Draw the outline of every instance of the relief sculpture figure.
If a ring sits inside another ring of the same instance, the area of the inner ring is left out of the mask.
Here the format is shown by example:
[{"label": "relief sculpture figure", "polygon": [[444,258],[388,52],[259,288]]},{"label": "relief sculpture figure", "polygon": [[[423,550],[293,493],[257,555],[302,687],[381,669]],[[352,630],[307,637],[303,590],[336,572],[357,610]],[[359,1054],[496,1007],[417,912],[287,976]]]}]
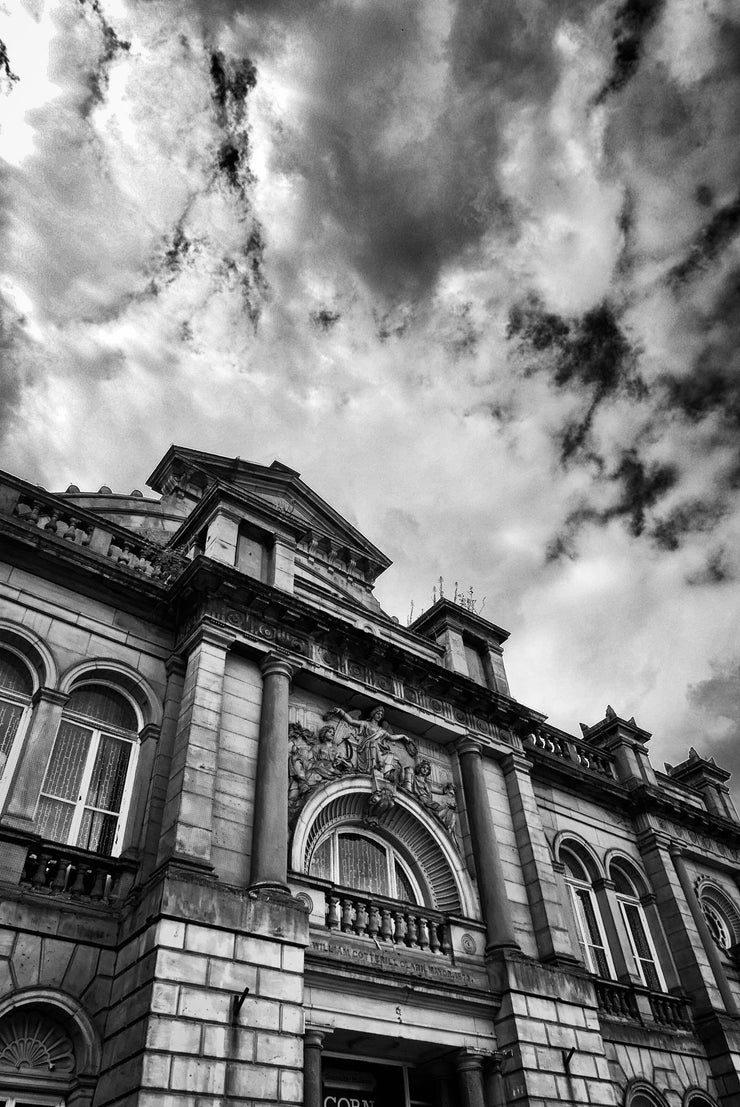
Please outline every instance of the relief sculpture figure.
[{"label": "relief sculpture figure", "polygon": [[358,718],[339,707],[332,708],[323,715],[325,724],[316,733],[296,723],[289,725],[289,810],[291,822],[295,820],[308,794],[319,785],[347,774],[370,776],[372,788],[368,801],[366,818],[372,823],[394,804],[399,787],[411,794],[454,835],[456,812],[455,788],[451,783],[441,785],[431,780],[431,764],[427,758],[420,760],[417,742],[407,735],[390,731],[387,726],[383,707],[377,704],[365,719]]}]

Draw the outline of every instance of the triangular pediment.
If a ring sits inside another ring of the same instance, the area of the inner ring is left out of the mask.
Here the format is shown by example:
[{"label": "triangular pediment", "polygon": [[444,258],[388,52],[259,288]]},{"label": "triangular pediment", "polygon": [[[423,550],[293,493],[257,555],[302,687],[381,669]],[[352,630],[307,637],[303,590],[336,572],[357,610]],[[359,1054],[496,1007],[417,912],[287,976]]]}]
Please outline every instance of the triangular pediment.
[{"label": "triangular pediment", "polygon": [[364,561],[374,578],[391,564],[390,560],[350,523],[301,480],[297,471],[277,461],[268,466],[176,446],[172,446],[149,479],[148,484],[158,492],[169,494],[175,489],[192,497],[195,502],[217,486],[226,494],[230,493],[255,507],[295,534],[299,546],[312,553],[323,552],[330,560],[340,554],[344,560]]}]

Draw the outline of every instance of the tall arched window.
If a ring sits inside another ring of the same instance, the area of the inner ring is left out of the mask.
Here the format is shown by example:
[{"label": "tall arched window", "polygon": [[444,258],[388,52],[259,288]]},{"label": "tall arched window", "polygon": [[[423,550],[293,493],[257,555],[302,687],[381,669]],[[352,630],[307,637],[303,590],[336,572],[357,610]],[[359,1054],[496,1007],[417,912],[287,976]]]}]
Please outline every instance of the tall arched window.
[{"label": "tall arched window", "polygon": [[34,681],[28,665],[17,653],[3,647],[0,651],[0,805],[5,799],[14,767],[17,761],[30,709],[30,703],[34,688]]},{"label": "tall arched window", "polygon": [[137,739],[140,721],[131,701],[117,689],[103,683],[86,683],[75,688],[70,695],[46,771],[36,813],[37,830],[45,838],[106,855],[120,852],[124,824],[130,796],[138,744]]},{"label": "tall arched window", "polygon": [[587,867],[587,861],[576,852],[576,846],[562,846],[560,853],[560,859],[563,864],[575,922],[577,936],[582,958],[588,971],[603,978],[614,979],[616,975],[611,955],[607,945],[603,923],[591,876]]},{"label": "tall arched window", "polygon": [[420,884],[412,872],[408,863],[393,845],[379,836],[357,827],[333,829],[319,841],[313,849],[309,864],[310,875],[329,880],[343,887],[419,905],[429,901],[422,893]]},{"label": "tall arched window", "polygon": [[659,961],[638,887],[626,870],[626,866],[615,862],[610,866],[610,873],[638,972],[643,984],[653,990],[666,991],[666,983]]}]

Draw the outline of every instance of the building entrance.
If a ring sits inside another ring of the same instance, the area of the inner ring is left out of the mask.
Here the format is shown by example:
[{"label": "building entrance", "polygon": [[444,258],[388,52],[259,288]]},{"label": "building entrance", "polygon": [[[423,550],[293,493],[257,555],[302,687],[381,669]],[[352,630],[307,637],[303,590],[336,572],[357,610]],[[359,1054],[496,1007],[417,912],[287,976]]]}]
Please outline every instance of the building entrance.
[{"label": "building entrance", "polygon": [[408,1064],[388,1064],[373,1059],[353,1058],[325,1055],[323,1064],[322,1107],[435,1107],[447,1101],[440,1098],[439,1088],[431,1076]]}]

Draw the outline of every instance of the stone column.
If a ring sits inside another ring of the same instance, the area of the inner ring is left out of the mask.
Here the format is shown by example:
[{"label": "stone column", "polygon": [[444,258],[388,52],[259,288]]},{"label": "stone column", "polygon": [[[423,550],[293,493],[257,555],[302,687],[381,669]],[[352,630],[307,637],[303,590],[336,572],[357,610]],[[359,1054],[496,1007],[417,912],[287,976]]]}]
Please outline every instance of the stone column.
[{"label": "stone column", "polygon": [[563,910],[561,897],[531,780],[529,760],[521,753],[511,753],[502,762],[518,852],[525,882],[538,952],[543,961],[556,964],[575,965],[577,961],[573,954],[571,940]]},{"label": "stone column", "polygon": [[711,936],[705,918],[683,858],[683,852],[680,846],[673,844],[669,849],[680,883],[709,962],[715,980],[727,1013],[734,1016],[740,1014],[727,978],[718,949]]},{"label": "stone column", "polygon": [[691,901],[696,899],[687,879],[692,898],[687,897],[679,872],[683,871],[684,879],[689,878],[681,861],[677,867],[671,855],[671,842],[667,835],[648,829],[638,835],[638,846],[656,898],[656,903],[679,977],[681,985],[692,998],[698,1012],[722,1009],[722,996],[699,932]]},{"label": "stone column", "polygon": [[250,887],[259,886],[287,891],[288,827],[288,736],[290,683],[296,667],[285,657],[271,652],[262,665],[263,684],[255,791],[254,827],[251,864]]},{"label": "stone column", "polygon": [[144,821],[153,774],[157,746],[161,727],[149,722],[139,734],[139,749],[131,798],[124,831],[122,855],[137,860],[140,855],[140,842],[143,835]]},{"label": "stone column", "polygon": [[174,654],[167,659],[165,666],[167,678],[161,727],[152,774],[147,793],[147,802],[140,841],[141,861],[141,876],[144,881],[155,867],[162,833],[162,825],[175,740],[177,732],[186,668],[185,660]]},{"label": "stone column", "polygon": [[39,688],[32,698],[32,713],[9,792],[7,805],[1,821],[3,825],[22,830],[34,831],[34,815],[46,769],[61,721],[64,707],[69,696],[51,688]]},{"label": "stone column", "polygon": [[186,671],[173,747],[158,857],[159,864],[171,858],[207,870],[211,869],[211,841],[223,684],[228,651],[236,636],[206,623],[199,628],[188,643]]},{"label": "stone column", "polygon": [[456,1059],[456,1067],[460,1097],[460,1107],[486,1107],[484,1098],[482,1068],[482,1059],[481,1055],[471,1051],[463,1050]]},{"label": "stone column", "polygon": [[307,1026],[304,1036],[304,1107],[322,1107],[323,1084],[322,1079],[322,1046],[326,1031]]},{"label": "stone column", "polygon": [[483,771],[481,745],[471,737],[466,737],[459,744],[457,748],[460,761],[467,818],[470,829],[481,903],[487,931],[487,952],[499,949],[518,949],[508,904],[508,896]]}]

